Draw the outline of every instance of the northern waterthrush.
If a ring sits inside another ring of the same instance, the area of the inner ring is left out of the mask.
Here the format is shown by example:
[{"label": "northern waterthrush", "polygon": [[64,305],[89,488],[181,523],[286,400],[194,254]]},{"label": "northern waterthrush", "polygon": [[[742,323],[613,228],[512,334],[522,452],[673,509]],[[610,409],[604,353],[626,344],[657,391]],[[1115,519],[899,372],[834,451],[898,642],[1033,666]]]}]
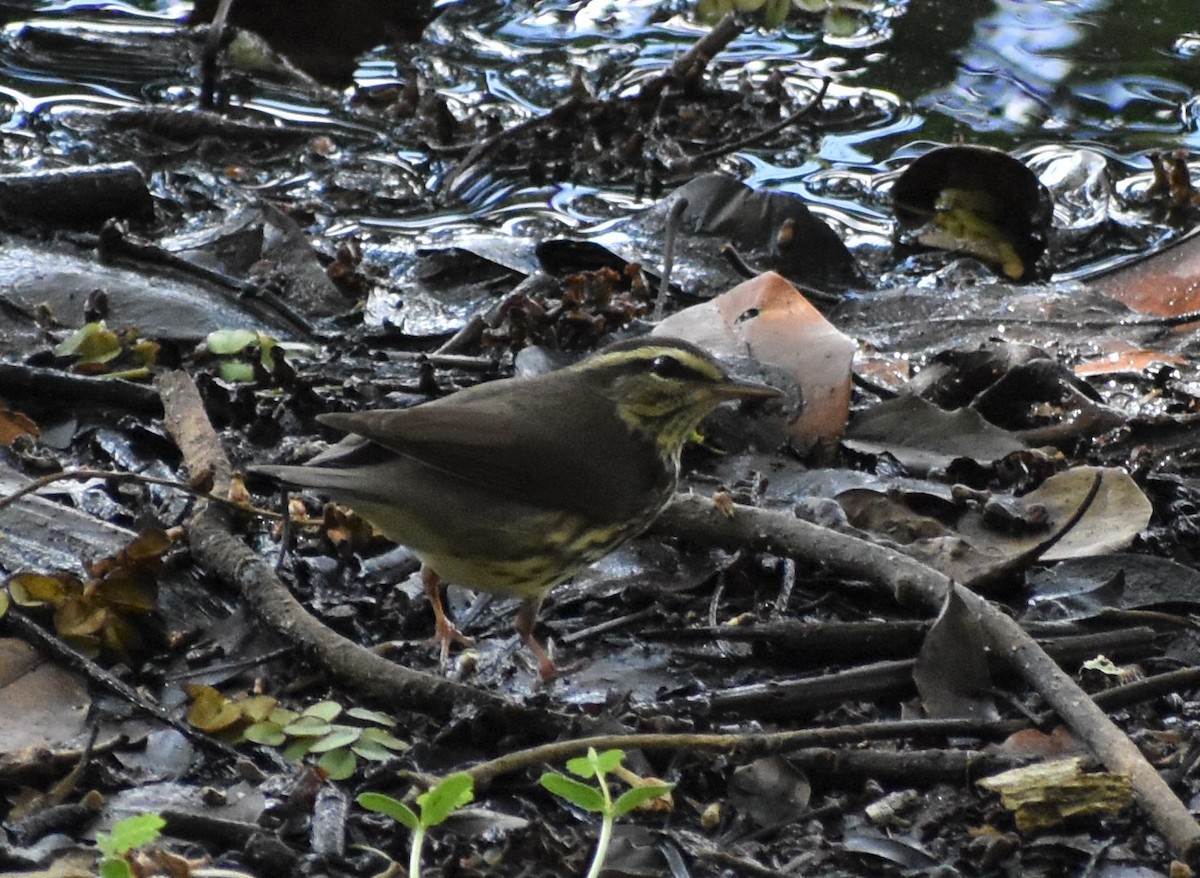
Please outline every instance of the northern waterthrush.
[{"label": "northern waterthrush", "polygon": [[422,576],[433,607],[444,659],[450,638],[468,642],[446,618],[440,596],[440,578],[477,590],[523,598],[515,629],[537,657],[543,678],[556,675],[552,660],[532,633],[542,600],[553,587],[648,527],[672,497],[679,474],[681,450],[703,418],[724,401],[781,395],[774,387],[733,378],[715,358],[688,342],[665,338],[643,338],[614,344],[565,369],[526,379],[505,379],[478,385],[412,408],[322,415],[320,422],[352,434],[301,466],[263,466],[255,469],[294,485],[314,489],[350,506],[390,539],[409,546],[423,563]]}]

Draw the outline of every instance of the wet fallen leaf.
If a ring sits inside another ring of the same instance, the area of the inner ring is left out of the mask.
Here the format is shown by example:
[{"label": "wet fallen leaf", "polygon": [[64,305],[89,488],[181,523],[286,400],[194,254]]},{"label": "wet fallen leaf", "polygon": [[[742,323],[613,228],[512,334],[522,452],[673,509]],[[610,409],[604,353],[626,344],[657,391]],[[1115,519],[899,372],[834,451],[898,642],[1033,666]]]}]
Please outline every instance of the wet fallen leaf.
[{"label": "wet fallen leaf", "polygon": [[46,663],[30,644],[13,638],[0,639],[0,753],[7,754],[26,748],[52,748],[70,741],[82,731],[91,702],[86,690],[74,676],[52,664]]},{"label": "wet fallen leaf", "polygon": [[999,715],[989,691],[992,687],[984,636],[978,618],[968,610],[955,589],[949,589],[941,611],[926,635],[914,669],[914,679],[926,712],[930,717],[990,720],[998,719]]},{"label": "wet fallen leaf", "polygon": [[988,464],[1026,447],[1011,433],[993,425],[972,409],[964,408],[948,412],[919,397],[906,394],[893,399],[882,402],[857,415],[847,431],[845,445],[863,453],[874,454],[886,452],[894,456],[910,471],[918,474],[945,468],[955,459],[966,458]]},{"label": "wet fallen leaf", "polygon": [[[671,315],[657,326],[654,333],[688,339],[727,359],[749,354],[759,367],[767,370],[766,380],[783,383],[792,403],[787,414],[787,434],[793,446],[804,453],[819,444],[830,448],[845,430],[851,392],[851,365],[857,344],[830,324],[787,279],[774,272],[767,272],[740,284],[714,299]],[[802,396],[803,409],[797,409],[793,400]],[[789,391],[787,384],[798,386],[799,391]]]},{"label": "wet fallen leaf", "polygon": [[807,810],[811,794],[811,787],[806,777],[781,756],[768,756],[754,761],[735,770],[729,781],[728,793],[730,804],[738,811],[748,816],[760,826],[772,825],[797,816]]},{"label": "wet fallen leaf", "polygon": [[35,421],[22,413],[0,406],[0,446],[8,447],[19,437],[25,435],[36,437],[40,435],[40,429]]},{"label": "wet fallen leaf", "polygon": [[1152,608],[1173,609],[1193,615],[1200,606],[1200,573],[1188,566],[1155,556],[1125,553],[1111,553],[1066,560],[1046,570],[1036,572],[1029,577],[1030,594],[1028,608],[1022,618],[1026,620],[1083,620],[1095,617],[1109,609],[1131,610]]}]

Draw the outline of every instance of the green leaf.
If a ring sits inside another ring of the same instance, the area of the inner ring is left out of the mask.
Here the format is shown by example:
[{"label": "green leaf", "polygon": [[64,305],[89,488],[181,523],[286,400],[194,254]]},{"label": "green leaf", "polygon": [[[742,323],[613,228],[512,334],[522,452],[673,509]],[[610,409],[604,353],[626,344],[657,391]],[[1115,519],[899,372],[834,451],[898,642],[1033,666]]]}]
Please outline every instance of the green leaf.
[{"label": "green leaf", "polygon": [[7,590],[0,589],[0,618],[3,618],[7,611],[10,605],[10,599]]},{"label": "green leaf", "polygon": [[319,737],[329,734],[332,730],[330,723],[318,717],[302,715],[294,721],[284,726],[283,731],[287,734],[293,736],[308,736]]},{"label": "green leaf", "polygon": [[100,878],[132,878],[132,872],[127,862],[122,859],[109,858],[101,861],[99,865],[99,874]]},{"label": "green leaf", "polygon": [[600,774],[607,774],[614,770],[623,760],[624,752],[618,749],[610,749],[598,755],[594,748],[589,747],[587,754],[581,757],[576,757],[567,761],[566,766],[571,773],[583,778],[590,778]]},{"label": "green leaf", "polygon": [[421,823],[427,828],[439,825],[454,811],[473,800],[473,778],[465,772],[450,774],[430,790],[418,796],[416,800],[421,810]]},{"label": "green leaf", "polygon": [[310,752],[317,753],[327,752],[335,749],[348,747],[357,741],[363,733],[363,729],[355,727],[340,725],[334,725],[330,733],[320,738],[312,747]]},{"label": "green leaf", "polygon": [[205,346],[210,353],[217,356],[227,356],[237,354],[244,350],[248,346],[259,343],[261,336],[257,331],[246,329],[226,329],[210,332],[205,341]]},{"label": "green leaf", "polygon": [[673,789],[674,784],[666,784],[662,785],[649,785],[636,787],[628,790],[618,797],[613,806],[613,817],[620,817],[630,812],[643,803],[651,799],[664,795]]},{"label": "green leaf", "polygon": [[792,5],[792,0],[767,0],[763,15],[763,23],[765,28],[772,30],[779,28],[786,20]]},{"label": "green leaf", "polygon": [[326,772],[331,780],[344,780],[352,776],[357,769],[358,761],[354,753],[347,748],[342,748],[323,753],[317,761],[317,765]]},{"label": "green leaf", "polygon": [[347,717],[390,728],[396,726],[396,719],[392,716],[384,712],[372,710],[361,707],[354,707],[347,710]]},{"label": "green leaf", "polygon": [[368,792],[359,795],[356,800],[360,806],[367,810],[383,814],[390,817],[411,830],[416,830],[420,824],[418,817],[407,805],[392,797],[378,793]]},{"label": "green leaf", "polygon": [[105,837],[102,844],[99,833],[97,837],[97,843],[102,853],[108,856],[122,856],[131,850],[142,847],[157,841],[166,822],[158,813],[146,813],[128,817],[118,821],[112,827],[111,835]]},{"label": "green leaf", "polygon": [[733,8],[733,0],[699,0],[696,7],[696,15],[699,20],[706,23],[714,23]]},{"label": "green leaf", "polygon": [[266,719],[281,726],[286,726],[297,719],[299,715],[294,711],[287,708],[280,707],[276,707],[269,712]]},{"label": "green leaf", "polygon": [[603,813],[605,809],[605,801],[603,795],[598,789],[556,772],[545,772],[540,779],[540,784],[550,792],[587,811],[598,813]]},{"label": "green leaf", "polygon": [[587,755],[570,759],[566,763],[567,770],[579,777],[588,778],[595,776],[595,767]]},{"label": "green leaf", "polygon": [[410,749],[410,744],[397,738],[385,729],[379,728],[369,728],[362,731],[362,739],[397,752],[401,752]]},{"label": "green leaf", "polygon": [[65,340],[56,349],[56,355],[61,356],[77,356],[80,363],[94,364],[108,362],[120,355],[122,348],[118,335],[107,327],[103,320],[86,324]]},{"label": "green leaf", "polygon": [[311,705],[302,712],[302,716],[311,717],[316,717],[326,721],[331,722],[339,716],[343,710],[343,706],[333,701],[323,701]]},{"label": "green leaf", "polygon": [[268,721],[262,721],[250,725],[242,733],[243,739],[254,743],[275,747],[281,746],[288,740],[279,724]]},{"label": "green leaf", "polygon": [[593,749],[589,748],[588,758],[596,768],[597,772],[602,774],[606,774],[610,773],[620,765],[625,755],[623,751],[619,749],[611,749],[597,755]]},{"label": "green leaf", "polygon": [[222,380],[231,384],[243,384],[252,383],[255,379],[255,373],[253,365],[239,361],[221,361],[218,367],[219,374]]},{"label": "green leaf", "polygon": [[311,749],[318,739],[310,737],[295,738],[284,748],[283,753],[284,757],[295,762],[300,762],[307,756]]},{"label": "green leaf", "polygon": [[372,741],[364,735],[350,746],[351,751],[361,758],[375,762],[384,762],[394,758],[395,754],[390,750]]},{"label": "green leaf", "polygon": [[823,20],[823,29],[828,36],[842,38],[852,37],[857,31],[861,24],[860,20],[853,12],[839,7],[835,6],[828,9]]}]

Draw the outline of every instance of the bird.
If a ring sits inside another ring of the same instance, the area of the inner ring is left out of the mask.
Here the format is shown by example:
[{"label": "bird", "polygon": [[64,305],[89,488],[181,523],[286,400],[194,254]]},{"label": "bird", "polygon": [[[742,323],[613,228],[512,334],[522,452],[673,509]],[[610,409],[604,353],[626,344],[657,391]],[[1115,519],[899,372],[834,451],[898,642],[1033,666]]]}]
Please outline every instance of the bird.
[{"label": "bird", "polygon": [[302,465],[261,465],[252,469],[292,486],[314,490],[353,509],[390,540],[406,545],[422,563],[421,577],[435,616],[435,636],[445,665],[451,641],[471,643],[447,618],[441,599],[442,581],[521,600],[514,629],[536,658],[544,681],[558,676],[554,661],[533,633],[543,599],[557,585],[648,528],[672,498],[679,478],[681,451],[706,416],[722,402],[780,397],[781,391],[766,384],[736,378],[712,355],[684,339],[644,336],[612,344],[570,366],[528,378],[513,377],[486,382],[407,408],[323,414],[318,422],[349,434]]}]

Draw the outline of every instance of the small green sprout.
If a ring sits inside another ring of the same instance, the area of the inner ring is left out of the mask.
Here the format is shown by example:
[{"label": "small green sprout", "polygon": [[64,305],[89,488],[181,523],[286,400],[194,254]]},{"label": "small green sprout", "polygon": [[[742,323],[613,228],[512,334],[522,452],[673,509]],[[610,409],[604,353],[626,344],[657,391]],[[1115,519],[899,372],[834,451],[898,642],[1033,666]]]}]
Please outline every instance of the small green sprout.
[{"label": "small green sprout", "polygon": [[587,755],[569,760],[565,766],[571,773],[582,778],[595,778],[597,786],[591,786],[556,772],[545,772],[540,779],[541,785],[552,793],[585,810],[601,814],[602,826],[587,878],[599,878],[611,838],[614,821],[651,799],[664,795],[673,789],[673,784],[649,784],[632,787],[613,801],[605,775],[620,771],[625,752],[618,749],[611,749],[599,754],[590,746]]},{"label": "small green sprout", "polygon": [[158,813],[147,813],[128,817],[116,822],[112,827],[111,834],[97,833],[96,839],[98,847],[103,856],[99,864],[99,878],[132,878],[133,873],[128,858],[129,853],[157,841],[166,822]]},{"label": "small green sprout", "polygon": [[361,794],[357,800],[360,806],[368,810],[384,814],[392,818],[413,832],[408,871],[410,878],[419,878],[421,853],[427,830],[444,822],[450,814],[473,800],[473,778],[464,771],[446,777],[430,790],[418,796],[416,800],[420,813],[419,817],[407,805],[392,797],[382,794],[369,792]]}]

